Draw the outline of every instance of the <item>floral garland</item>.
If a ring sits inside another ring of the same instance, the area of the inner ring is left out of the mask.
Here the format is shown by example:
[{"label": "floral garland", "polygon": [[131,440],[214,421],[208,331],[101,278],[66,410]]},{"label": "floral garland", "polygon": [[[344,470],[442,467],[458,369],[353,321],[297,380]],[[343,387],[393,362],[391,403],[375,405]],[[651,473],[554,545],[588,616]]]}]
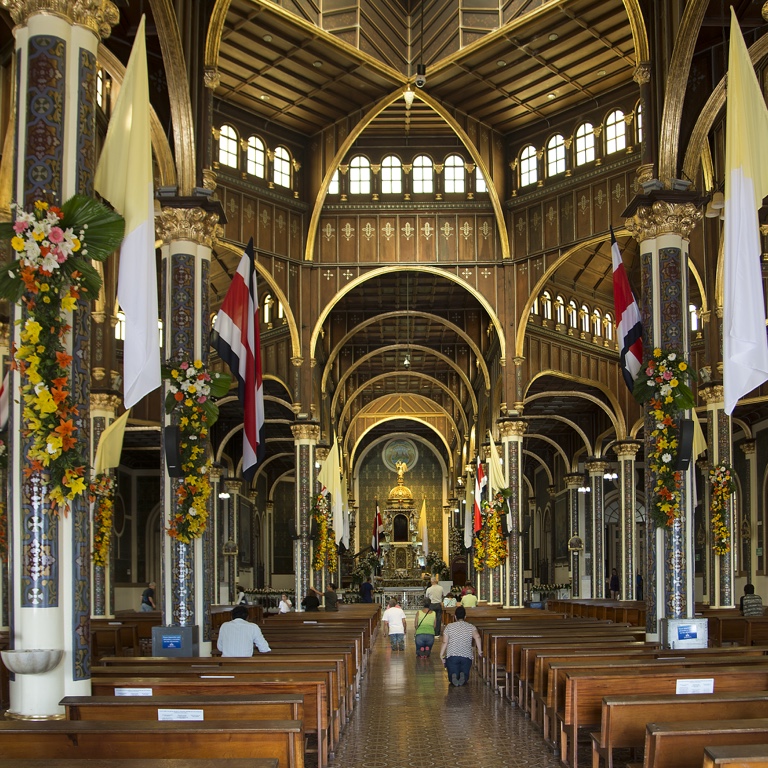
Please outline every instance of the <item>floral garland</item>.
[{"label": "floral garland", "polygon": [[96,504],[94,512],[94,529],[93,536],[94,548],[92,554],[93,565],[105,567],[108,562],[113,527],[114,497],[116,486],[116,479],[108,473],[100,473],[94,479],[90,487],[91,501]]},{"label": "floral garland", "polygon": [[[7,527],[8,523],[7,514],[7,508],[5,500],[5,494],[0,494],[0,559],[7,560],[7,549],[8,545],[7,536]],[[6,469],[8,460],[8,452],[6,442],[0,439],[0,469]]]},{"label": "floral garland", "polygon": [[314,539],[314,549],[313,570],[320,571],[327,565],[330,572],[336,571],[338,564],[338,555],[335,540],[335,534],[329,518],[330,514],[330,507],[327,497],[321,493],[316,497],[312,512],[314,520],[317,524],[317,533]]},{"label": "floral garland", "polygon": [[670,527],[680,515],[682,472],[675,469],[679,443],[677,418],[681,412],[694,406],[693,393],[686,382],[693,379],[693,373],[686,362],[675,352],[664,352],[656,347],[652,357],[641,370],[635,383],[633,394],[640,403],[649,405],[649,413],[656,423],[651,433],[652,447],[647,460],[649,468],[656,479],[650,508],[652,517],[657,527]]},{"label": "floral garland", "polygon": [[211,400],[227,394],[231,379],[229,374],[208,372],[199,359],[191,363],[184,361],[163,369],[163,377],[169,381],[165,404],[166,413],[175,415],[180,431],[179,449],[181,469],[183,474],[176,487],[177,508],[167,531],[169,536],[182,543],[188,543],[204,534],[209,514],[207,504],[211,491],[209,475],[211,464],[207,448],[207,440],[210,428],[218,418],[218,406]]},{"label": "floral garland", "polygon": [[507,513],[507,499],[511,493],[510,489],[504,489],[497,492],[491,501],[483,501],[482,506],[483,523],[479,539],[475,539],[475,548],[474,563],[476,570],[481,571],[486,567],[493,568],[502,564],[508,556],[507,542],[502,532],[501,517]]},{"label": "floral garland", "polygon": [[85,492],[86,458],[79,439],[79,414],[71,395],[70,366],[72,359],[64,344],[70,329],[62,313],[75,310],[79,298],[96,299],[102,282],[89,260],[104,261],[121,243],[124,230],[123,218],[91,198],[76,195],[59,208],[41,200],[36,201],[32,213],[16,207],[15,222],[0,225],[0,236],[9,237],[16,258],[0,268],[0,297],[23,304],[26,313],[17,323],[21,326],[19,346],[13,349],[13,367],[21,373],[22,435],[30,441],[26,454],[25,476],[39,473],[47,486],[53,512],[67,512],[72,501]]},{"label": "floral garland", "polygon": [[715,554],[724,555],[730,552],[730,532],[725,523],[724,517],[729,499],[736,489],[733,468],[728,464],[723,462],[711,468],[709,473],[710,481],[712,485],[712,494],[710,508],[713,540],[712,547]]},{"label": "floral garland", "polygon": [[546,591],[569,590],[571,589],[571,583],[570,582],[566,583],[538,584],[533,586],[531,591],[540,591],[538,592]]}]

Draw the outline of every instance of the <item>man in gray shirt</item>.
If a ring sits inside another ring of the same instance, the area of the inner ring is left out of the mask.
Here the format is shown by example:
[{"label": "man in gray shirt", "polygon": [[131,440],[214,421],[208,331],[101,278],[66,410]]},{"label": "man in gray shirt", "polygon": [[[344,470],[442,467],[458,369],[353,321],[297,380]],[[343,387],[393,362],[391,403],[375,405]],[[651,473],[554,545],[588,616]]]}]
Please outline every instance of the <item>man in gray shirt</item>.
[{"label": "man in gray shirt", "polygon": [[426,591],[426,595],[430,600],[430,608],[436,613],[435,622],[435,637],[439,637],[441,629],[442,610],[442,606],[444,595],[444,590],[438,583],[438,577],[434,574],[431,578],[431,585]]}]

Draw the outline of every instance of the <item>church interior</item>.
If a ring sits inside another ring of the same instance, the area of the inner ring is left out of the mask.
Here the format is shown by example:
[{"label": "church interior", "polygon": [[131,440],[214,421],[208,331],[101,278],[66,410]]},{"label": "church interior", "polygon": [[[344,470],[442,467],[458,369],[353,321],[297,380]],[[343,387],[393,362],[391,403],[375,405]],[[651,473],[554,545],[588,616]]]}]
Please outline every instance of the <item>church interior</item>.
[{"label": "church interior", "polygon": [[[768,596],[768,389],[764,383],[741,395],[731,413],[725,412],[726,154],[732,20],[737,20],[762,92],[768,82],[768,4],[759,0],[4,0],[0,2],[0,221],[13,222],[15,206],[61,205],[74,194],[96,197],[95,174],[138,31],[144,29],[149,84],[158,343],[163,383],[130,408],[117,463],[105,471],[112,490],[105,508],[95,490],[56,512],[46,474],[29,456],[34,423],[23,398],[28,369],[18,349],[28,342],[29,303],[0,300],[0,355],[10,404],[0,474],[6,492],[0,510],[0,647],[64,649],[61,677],[49,695],[11,669],[10,690],[32,719],[59,716],[61,695],[90,695],[94,628],[138,609],[148,584],[154,584],[158,625],[195,630],[178,634],[205,657],[215,648],[220,607],[245,599],[256,613],[275,610],[283,592],[299,607],[307,592],[337,584],[343,608],[367,618],[359,586],[370,579],[378,607],[395,595],[408,612],[419,609],[433,573],[453,593],[471,584],[485,611],[559,610],[576,603],[627,603],[644,633],[635,640],[665,643],[671,622],[738,608],[745,584]],[[178,418],[168,407],[170,369],[192,365],[212,376],[231,372],[210,342],[249,240],[253,246],[265,436],[254,472],[244,466],[244,408],[235,383],[217,400],[218,418],[196,437],[198,488],[205,486],[197,512],[184,498],[196,486],[170,467]],[[130,318],[119,300],[117,255],[96,264],[101,286],[94,298],[77,298],[62,339],[88,481],[101,436],[126,411],[123,390]],[[643,344],[639,378],[661,360],[689,384],[691,401],[661,417],[664,406],[638,400],[627,383],[615,279],[617,255],[639,309]],[[433,653],[429,675],[388,655],[369,666],[388,696],[407,689],[421,703],[442,702],[460,732],[463,723],[453,711],[466,693],[419,700],[441,675]],[[380,730],[340,742],[341,765],[373,765],[394,722],[371,702],[363,720],[380,719]],[[497,679],[483,664],[474,699],[495,712]],[[761,282],[765,287],[768,217],[759,209]],[[510,721],[509,706],[495,714],[500,735],[528,726]],[[680,452],[667,470],[661,424],[672,424],[668,438]],[[558,762],[548,747],[530,759],[536,766]],[[432,752],[425,747],[411,759],[431,766]],[[473,765],[493,765],[493,748]],[[320,727],[316,758],[323,768]]]}]

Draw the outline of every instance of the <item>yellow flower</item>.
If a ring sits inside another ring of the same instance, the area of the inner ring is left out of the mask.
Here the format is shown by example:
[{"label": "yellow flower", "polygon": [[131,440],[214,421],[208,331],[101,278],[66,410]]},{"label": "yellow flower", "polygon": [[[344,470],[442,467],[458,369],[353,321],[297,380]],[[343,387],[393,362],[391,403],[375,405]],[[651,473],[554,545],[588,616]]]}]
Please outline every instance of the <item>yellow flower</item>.
[{"label": "yellow flower", "polygon": [[66,498],[73,499],[78,495],[85,491],[85,482],[83,477],[77,477],[70,480],[68,484],[70,489],[68,494]]},{"label": "yellow flower", "polygon": [[74,311],[77,303],[75,298],[69,295],[62,298],[61,303],[62,308],[66,311]]},{"label": "yellow flower", "polygon": [[42,331],[42,325],[34,320],[30,319],[25,323],[25,327],[21,334],[22,341],[28,341],[33,344],[38,344],[40,332]]},{"label": "yellow flower", "polygon": [[50,392],[46,389],[42,389],[34,399],[35,406],[40,414],[48,414],[56,412],[57,408],[57,405],[53,399]]},{"label": "yellow flower", "polygon": [[687,370],[688,367],[686,362],[682,361],[681,361],[678,366],[680,371],[684,371]]},{"label": "yellow flower", "polygon": [[50,286],[46,283],[42,283],[40,286],[40,292],[43,293],[50,291]]},{"label": "yellow flower", "polygon": [[203,365],[202,361],[198,360],[195,360],[194,363],[194,367],[200,369],[204,366]]},{"label": "yellow flower", "polygon": [[76,252],[80,250],[81,246],[81,242],[77,237],[73,237],[72,240],[72,248],[73,252]]},{"label": "yellow flower", "polygon": [[42,299],[43,303],[47,304],[51,303],[51,300],[49,296],[44,296]]},{"label": "yellow flower", "polygon": [[39,242],[43,240],[45,236],[44,232],[40,231],[32,231],[32,237],[35,241]]},{"label": "yellow flower", "polygon": [[37,211],[47,211],[50,205],[45,201],[41,200],[37,200],[34,202],[34,206]]},{"label": "yellow flower", "polygon": [[656,358],[660,358],[662,354],[662,352],[660,348],[654,348],[653,352],[653,356]]},{"label": "yellow flower", "polygon": [[11,244],[13,249],[18,252],[23,252],[25,249],[25,240],[18,236],[12,237]]}]

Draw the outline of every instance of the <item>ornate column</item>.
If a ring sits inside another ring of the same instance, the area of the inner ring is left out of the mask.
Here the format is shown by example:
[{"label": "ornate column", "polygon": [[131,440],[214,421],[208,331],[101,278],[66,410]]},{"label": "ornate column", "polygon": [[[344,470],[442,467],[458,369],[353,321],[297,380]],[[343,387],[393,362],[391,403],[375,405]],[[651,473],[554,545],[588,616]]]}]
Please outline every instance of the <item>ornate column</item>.
[{"label": "ornate column", "polygon": [[[0,628],[7,629],[10,621],[8,555],[7,549],[0,545]],[[5,370],[8,362],[10,348],[9,329],[8,323],[2,322],[0,326],[0,371]],[[7,546],[9,527],[9,512],[6,493],[0,497],[0,525],[2,529],[0,533],[0,539],[4,539]],[[7,469],[0,470],[0,488],[8,489],[8,474]],[[8,460],[9,438],[5,440],[6,461]]]},{"label": "ornate column", "polygon": [[214,604],[220,604],[220,585],[224,570],[224,558],[222,550],[222,546],[226,539],[224,535],[225,530],[219,495],[221,488],[221,479],[223,475],[223,467],[214,465],[209,472],[209,477],[211,485],[211,493],[212,505],[214,512],[209,522],[210,530],[212,534],[212,544],[213,556],[208,566],[213,572],[212,581],[214,586],[213,599]]},{"label": "ornate column", "polygon": [[581,574],[580,563],[580,557],[581,549],[571,547],[570,542],[575,537],[579,537],[579,494],[578,490],[581,486],[583,481],[583,475],[579,473],[571,473],[564,476],[567,490],[567,503],[569,523],[569,549],[571,584],[571,597],[576,598],[580,597]]},{"label": "ornate column", "polygon": [[[100,617],[112,616],[114,611],[114,595],[111,564],[114,560],[114,532],[110,545],[109,562],[104,566],[91,563],[92,596],[91,615]],[[103,432],[115,419],[118,409],[122,402],[120,397],[116,395],[97,393],[92,393],[90,397],[91,441],[91,464],[93,464],[97,447]],[[93,513],[91,519],[91,552],[94,547]]]},{"label": "ornate column", "polygon": [[747,584],[752,582],[753,569],[752,564],[757,561],[755,549],[757,545],[757,537],[752,523],[754,515],[752,511],[757,509],[758,495],[756,440],[752,439],[743,442],[740,447],[746,458],[746,475],[743,495],[741,500],[742,522],[738,532],[743,561],[743,569],[747,575]]},{"label": "ornate column", "polygon": [[590,489],[590,507],[586,512],[592,521],[591,530],[591,554],[590,573],[592,585],[592,598],[605,598],[605,568],[604,543],[605,532],[604,517],[604,481],[603,476],[608,466],[605,461],[594,460],[586,463],[586,469],[589,475]]},{"label": "ornate column", "polygon": [[511,491],[509,501],[511,512],[511,523],[508,542],[508,564],[507,592],[505,596],[505,607],[523,607],[523,573],[522,540],[520,533],[520,524],[523,500],[528,495],[523,493],[523,463],[522,443],[524,434],[527,428],[527,422],[517,419],[502,419],[498,421],[504,461],[505,480]]},{"label": "ornate column", "polygon": [[[718,556],[712,552],[713,540],[709,510],[709,504],[705,509],[705,522],[707,533],[707,548],[710,561],[713,566],[710,570],[710,602],[712,607],[733,607],[735,603],[733,586],[735,575],[733,551],[734,542],[738,540],[735,528],[734,496],[731,496],[726,506],[724,522],[730,533],[731,546],[728,553]],[[706,404],[708,427],[707,431],[709,468],[723,462],[733,465],[732,452],[732,438],[731,419],[724,413],[724,393],[722,385],[718,383],[699,387],[699,395]],[[705,476],[709,488],[708,471]]]},{"label": "ornate column", "polygon": [[[214,239],[218,236],[222,214],[220,203],[204,198],[165,197],[158,229],[162,243],[161,314],[163,321],[163,354],[165,362],[191,363],[199,359],[207,369],[209,354],[209,281],[211,252]],[[162,605],[164,624],[185,627],[198,627],[200,654],[209,656],[211,647],[210,614],[208,608],[214,601],[214,569],[206,566],[215,556],[213,545],[215,534],[210,523],[202,536],[187,543],[163,535]],[[165,531],[182,510],[177,494],[182,479],[169,477],[164,460],[161,493],[163,501]],[[216,500],[209,496],[207,502],[209,522],[214,512]],[[164,415],[165,427],[178,422],[178,415]],[[208,435],[201,437],[200,443],[207,451],[209,439]],[[169,389],[163,384],[163,402]]]},{"label": "ornate column", "polygon": [[[42,473],[24,474],[31,439],[20,434],[22,409],[15,396],[11,401],[9,436],[8,501],[11,645],[16,650],[47,648],[65,652],[62,660],[49,671],[38,675],[13,674],[10,685],[11,716],[21,719],[52,719],[65,717],[58,701],[64,696],[90,694],[90,523],[87,497],[76,497],[67,516],[55,513]],[[108,36],[120,17],[116,6],[108,0],[94,0],[86,4],[73,0],[48,3],[3,0],[15,23],[15,127],[12,152],[14,171],[12,198],[26,210],[38,199],[59,205],[76,193],[92,194],[95,168],[96,59],[99,42]],[[81,298],[70,318],[71,329],[64,342],[72,359],[69,369],[71,398],[77,409],[75,424],[79,445],[90,445],[90,301]],[[29,317],[16,303],[11,306],[12,322]],[[18,394],[21,378],[17,370],[10,379],[11,392]],[[13,324],[13,342],[19,344],[21,327]]]},{"label": "ornate column", "polygon": [[[318,479],[319,472],[322,465],[328,457],[331,448],[325,446],[316,446],[314,451],[315,455],[315,460],[313,463],[313,472],[312,499],[320,492],[322,484]],[[314,587],[322,592],[325,590],[325,584],[326,580],[335,581],[335,575],[330,575],[330,579],[328,579],[327,568],[324,567],[321,571],[311,571],[312,576],[311,580]],[[314,559],[314,541],[310,537],[309,550],[310,564]],[[311,532],[312,522],[310,518],[310,530]],[[339,557],[339,567],[341,562]]]},{"label": "ornate column", "polygon": [[265,508],[265,521],[264,532],[265,560],[264,564],[265,574],[265,584],[271,584],[273,573],[274,575],[274,501],[267,501]]},{"label": "ornate column", "polygon": [[[242,483],[237,479],[224,479],[224,486],[229,496],[227,500],[227,525],[228,535],[227,542],[231,541],[235,543],[237,552],[243,544],[239,539],[240,494]],[[237,596],[236,586],[238,582],[238,558],[237,554],[226,557],[228,593],[229,604],[234,604]]]},{"label": "ornate column", "polygon": [[[625,213],[626,225],[639,244],[642,280],[641,314],[643,321],[646,354],[654,348],[678,352],[688,361],[690,349],[688,270],[688,239],[690,232],[702,216],[697,193],[681,191],[662,190],[636,196]],[[682,475],[680,514],[669,529],[655,527],[652,516],[648,514],[647,557],[645,588],[647,611],[646,629],[650,640],[659,637],[659,620],[663,618],[680,618],[693,615],[693,596],[689,588],[692,583],[690,571],[692,564],[687,554],[692,514],[689,471]],[[644,433],[645,457],[652,452],[654,423],[650,415],[650,407],[646,405]],[[647,469],[645,475],[646,500],[653,499],[656,476]]]},{"label": "ornate column", "polygon": [[641,445],[638,441],[624,441],[614,444],[613,450],[617,457],[619,465],[619,490],[620,512],[621,550],[621,574],[622,584],[620,596],[622,600],[635,600],[636,582],[635,575],[637,568],[635,537],[635,459]]},{"label": "ornate column", "polygon": [[296,459],[296,502],[295,515],[297,539],[294,543],[294,559],[297,609],[300,609],[301,601],[308,591],[311,579],[310,534],[310,519],[313,495],[316,484],[315,455],[316,445],[320,435],[320,426],[315,422],[298,422],[291,426],[295,443]]}]

